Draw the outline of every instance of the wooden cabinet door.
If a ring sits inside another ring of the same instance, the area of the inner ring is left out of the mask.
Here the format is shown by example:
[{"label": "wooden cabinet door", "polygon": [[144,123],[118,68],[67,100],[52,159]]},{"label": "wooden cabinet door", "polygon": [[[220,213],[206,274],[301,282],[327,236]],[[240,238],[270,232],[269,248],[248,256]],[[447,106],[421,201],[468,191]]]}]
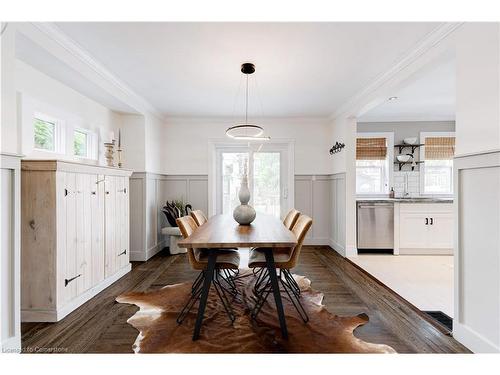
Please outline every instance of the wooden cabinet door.
[{"label": "wooden cabinet door", "polygon": [[96,285],[104,279],[105,261],[105,257],[104,218],[104,210],[105,190],[104,175],[93,175],[91,179],[91,187],[90,191],[91,203],[91,247],[92,265],[91,269],[92,275],[92,286]]},{"label": "wooden cabinet door", "polygon": [[129,262],[130,251],[129,248],[129,182],[127,177],[116,177],[117,185],[116,195],[117,217],[117,222],[119,226],[116,231],[117,235],[117,244],[119,244],[117,251],[117,261],[118,269],[125,267]]},{"label": "wooden cabinet door", "polygon": [[433,225],[429,225],[429,238],[428,247],[435,249],[453,249],[453,232],[454,222],[452,213],[431,213],[428,215],[432,224]]},{"label": "wooden cabinet door", "polygon": [[76,232],[77,236],[76,245],[76,262],[77,274],[80,275],[75,281],[77,288],[77,295],[80,295],[91,287],[91,268],[92,264],[91,251],[91,204],[90,191],[91,175],[78,173],[75,178],[76,182],[75,196],[76,206]]},{"label": "wooden cabinet door", "polygon": [[117,236],[116,232],[117,224],[116,222],[118,217],[116,207],[116,178],[113,176],[105,176],[105,243],[105,276],[106,278],[112,275],[116,272],[116,259],[117,255],[116,250],[117,246],[116,241]]},{"label": "wooden cabinet door", "polygon": [[428,247],[428,236],[429,226],[425,224],[428,216],[425,212],[418,212],[414,213],[406,212],[400,212],[400,248],[417,249],[422,249]]},{"label": "wooden cabinet door", "polygon": [[59,198],[63,200],[65,208],[63,221],[66,225],[65,232],[64,261],[64,269],[58,275],[62,278],[61,282],[63,286],[64,294],[63,298],[64,302],[69,302],[77,296],[77,280],[79,277],[77,266],[77,221],[76,194],[76,174],[67,172],[62,175],[64,187],[64,196]]}]

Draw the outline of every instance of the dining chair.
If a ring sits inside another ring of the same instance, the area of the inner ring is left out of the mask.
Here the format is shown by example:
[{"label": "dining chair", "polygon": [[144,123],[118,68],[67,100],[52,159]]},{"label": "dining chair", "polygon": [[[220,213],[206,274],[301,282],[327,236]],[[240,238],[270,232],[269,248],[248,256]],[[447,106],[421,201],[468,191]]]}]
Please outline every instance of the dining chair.
[{"label": "dining chair", "polygon": [[198,226],[200,226],[207,222],[208,220],[206,216],[202,210],[195,210],[190,212],[191,217],[193,218],[197,225]]},{"label": "dining chair", "polygon": [[[234,280],[228,280],[232,276],[226,271],[231,270],[238,270],[240,261],[240,257],[238,252],[234,250],[218,249],[214,276],[212,281],[218,296],[231,322],[234,322],[235,316],[226,292],[234,296],[234,288],[235,290]],[[190,297],[177,318],[177,323],[181,324],[201,295],[208,265],[208,253],[207,249],[187,249],[188,260],[192,268],[200,272],[196,278],[192,285]],[[185,216],[175,220],[182,234],[183,238],[187,238],[199,227],[191,216]],[[224,283],[228,284],[225,287]]]},{"label": "dining chair", "polygon": [[297,221],[300,215],[300,212],[294,208],[292,208],[287,214],[284,219],[283,222],[284,225],[290,230],[292,230],[293,227]]},{"label": "dining chair", "polygon": [[[300,288],[290,271],[293,268],[297,265],[304,240],[312,224],[312,219],[306,215],[300,215],[292,229],[297,239],[297,243],[295,247],[291,248],[278,248],[272,249],[275,262],[275,267],[279,269],[278,280],[300,316],[305,323],[310,319],[300,301]],[[254,292],[257,298],[255,305],[251,313],[251,317],[255,319],[263,306],[272,290],[267,268],[265,256],[265,252],[270,249],[258,248],[250,250],[248,267],[252,269],[261,268],[265,270],[259,274],[255,283]]]}]

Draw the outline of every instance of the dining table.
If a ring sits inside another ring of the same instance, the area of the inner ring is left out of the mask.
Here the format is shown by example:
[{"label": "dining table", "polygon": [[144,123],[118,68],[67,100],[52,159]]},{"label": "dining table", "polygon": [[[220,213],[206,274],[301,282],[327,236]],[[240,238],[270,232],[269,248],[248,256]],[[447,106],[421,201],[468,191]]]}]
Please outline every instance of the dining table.
[{"label": "dining table", "polygon": [[200,226],[188,237],[179,241],[178,246],[182,248],[198,248],[205,249],[208,253],[208,263],[205,272],[204,282],[197,314],[193,336],[193,340],[197,340],[199,337],[210,288],[214,275],[218,249],[243,249],[260,248],[265,252],[266,266],[271,284],[282,336],[285,339],[289,338],[287,328],[274,259],[273,251],[278,248],[294,247],[297,243],[297,237],[284,225],[280,219],[272,215],[257,213],[256,219],[250,225],[239,225],[230,214],[219,214],[211,217],[207,222]]}]

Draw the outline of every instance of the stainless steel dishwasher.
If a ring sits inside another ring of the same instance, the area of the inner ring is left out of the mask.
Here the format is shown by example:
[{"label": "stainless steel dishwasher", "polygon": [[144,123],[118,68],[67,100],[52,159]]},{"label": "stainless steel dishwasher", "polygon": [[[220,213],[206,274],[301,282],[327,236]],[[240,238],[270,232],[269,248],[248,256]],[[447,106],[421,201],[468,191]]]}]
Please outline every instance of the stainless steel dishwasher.
[{"label": "stainless steel dishwasher", "polygon": [[357,202],[357,239],[358,249],[394,249],[394,204],[391,202],[386,203],[382,202]]}]

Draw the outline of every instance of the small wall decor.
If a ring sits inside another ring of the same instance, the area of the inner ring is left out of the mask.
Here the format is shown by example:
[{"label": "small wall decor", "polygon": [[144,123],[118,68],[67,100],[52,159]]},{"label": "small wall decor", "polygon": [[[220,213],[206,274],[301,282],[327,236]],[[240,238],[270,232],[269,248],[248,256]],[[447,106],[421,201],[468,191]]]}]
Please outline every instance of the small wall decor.
[{"label": "small wall decor", "polygon": [[332,155],[341,151],[345,146],[345,144],[343,143],[336,142],[329,151],[330,154]]}]

